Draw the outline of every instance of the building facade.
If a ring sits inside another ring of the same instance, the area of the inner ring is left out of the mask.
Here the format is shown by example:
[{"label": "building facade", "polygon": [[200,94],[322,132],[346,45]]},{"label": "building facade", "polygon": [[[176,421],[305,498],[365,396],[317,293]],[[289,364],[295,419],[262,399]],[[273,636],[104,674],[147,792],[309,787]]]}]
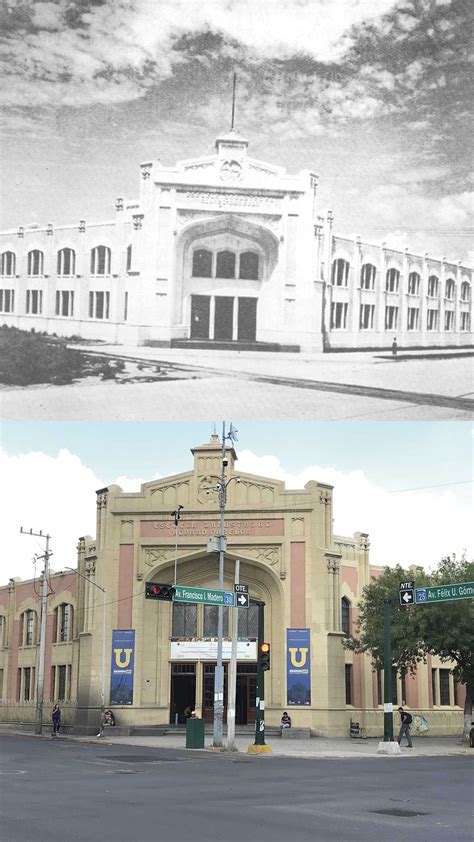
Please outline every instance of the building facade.
[{"label": "building facade", "polygon": [[472,270],[463,265],[381,246],[342,237],[334,233],[332,212],[323,218],[318,204],[317,175],[309,170],[290,176],[284,169],[249,157],[247,140],[233,131],[216,139],[216,155],[181,162],[171,169],[153,160],[140,165],[140,190],[138,200],[116,199],[114,219],[100,223],[81,221],[74,225],[28,225],[0,233],[0,319],[9,326],[125,344],[235,343],[252,346],[255,342],[304,350],[389,347],[396,336],[399,345],[411,347],[463,346],[472,344]]},{"label": "building facade", "polygon": [[[218,588],[218,556],[208,541],[219,534],[219,507],[215,485],[221,473],[222,444],[214,434],[208,444],[193,448],[194,465],[191,471],[143,484],[139,493],[125,493],[116,485],[97,491],[97,537],[81,537],[78,544],[78,571],[52,574],[47,619],[45,699],[61,701],[65,723],[84,733],[95,733],[98,722],[103,678],[105,683],[105,704],[113,708],[117,725],[125,729],[183,722],[184,709],[190,705],[209,723],[213,718],[214,674],[217,652],[217,609],[214,605],[146,600],[145,582],[173,583],[176,564],[176,583],[187,588]],[[252,724],[256,713],[257,599],[265,603],[265,639],[271,643],[271,668],[265,679],[266,723],[278,726],[283,710],[289,710],[295,727],[311,728],[314,735],[348,735],[351,719],[358,721],[373,737],[383,732],[382,676],[373,671],[368,657],[352,653],[343,647],[344,636],[354,628],[361,589],[382,570],[369,565],[369,536],[361,531],[347,538],[333,533],[333,487],[311,480],[302,490],[290,490],[280,481],[236,471],[234,450],[229,446],[226,478],[230,480],[225,515],[225,589],[233,590],[235,560],[240,559],[240,581],[249,587],[250,609],[239,608],[236,724]],[[6,723],[32,723],[34,719],[39,627],[38,583],[12,580],[0,590],[0,719]],[[455,684],[449,665],[430,657],[414,676],[394,674],[394,701],[426,715],[433,734],[462,732],[464,688]],[[224,658],[226,673],[230,654],[228,609],[224,609]],[[175,523],[169,512],[183,506],[177,541]],[[103,627],[105,631],[105,671],[103,676],[102,647]]]}]

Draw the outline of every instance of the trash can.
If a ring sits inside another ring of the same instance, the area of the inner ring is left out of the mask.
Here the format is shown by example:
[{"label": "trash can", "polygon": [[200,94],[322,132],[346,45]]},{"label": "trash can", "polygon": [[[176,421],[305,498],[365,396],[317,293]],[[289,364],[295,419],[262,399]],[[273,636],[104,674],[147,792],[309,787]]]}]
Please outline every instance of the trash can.
[{"label": "trash can", "polygon": [[205,730],[205,725],[204,720],[190,717],[186,722],[186,748],[197,749],[204,748]]}]

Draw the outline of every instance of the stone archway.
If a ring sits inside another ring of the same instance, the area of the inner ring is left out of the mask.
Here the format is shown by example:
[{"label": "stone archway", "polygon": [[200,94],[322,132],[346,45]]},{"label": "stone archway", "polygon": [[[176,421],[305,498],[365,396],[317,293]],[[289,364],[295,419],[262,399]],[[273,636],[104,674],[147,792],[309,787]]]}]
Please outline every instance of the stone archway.
[{"label": "stone archway", "polygon": [[[203,219],[187,225],[180,234],[176,247],[175,260],[175,278],[173,311],[174,335],[179,325],[179,334],[188,338],[215,341],[255,341],[258,337],[258,306],[262,289],[271,279],[278,262],[278,238],[265,226],[233,214],[220,214],[219,216]],[[205,275],[196,274],[193,256],[200,249],[209,256],[210,263]],[[226,255],[230,259],[231,268],[219,269],[219,259]],[[244,260],[250,261],[254,268],[249,272],[248,267],[243,269]]]}]

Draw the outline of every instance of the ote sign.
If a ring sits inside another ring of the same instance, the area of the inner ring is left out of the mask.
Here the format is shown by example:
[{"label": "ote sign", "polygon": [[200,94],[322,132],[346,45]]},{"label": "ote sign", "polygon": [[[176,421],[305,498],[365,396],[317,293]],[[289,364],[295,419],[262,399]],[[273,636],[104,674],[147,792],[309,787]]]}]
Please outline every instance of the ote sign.
[{"label": "ote sign", "polygon": [[237,593],[235,597],[235,602],[237,607],[242,608],[249,608],[249,594],[247,593]]}]

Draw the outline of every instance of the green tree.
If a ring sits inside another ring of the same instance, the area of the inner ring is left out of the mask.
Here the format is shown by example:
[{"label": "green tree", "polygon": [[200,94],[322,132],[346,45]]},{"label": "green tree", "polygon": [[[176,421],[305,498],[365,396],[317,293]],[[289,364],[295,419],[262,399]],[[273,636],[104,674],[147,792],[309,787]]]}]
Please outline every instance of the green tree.
[{"label": "green tree", "polygon": [[358,652],[368,652],[371,656],[374,667],[383,668],[383,603],[388,597],[392,604],[392,616],[391,623],[393,664],[401,671],[406,670],[414,673],[418,662],[425,661],[428,654],[439,656],[440,660],[454,662],[453,675],[466,689],[463,740],[468,740],[471,725],[474,685],[474,605],[473,599],[405,607],[399,605],[399,582],[415,579],[415,587],[466,582],[474,581],[474,564],[464,557],[458,558],[454,556],[442,559],[435,571],[427,575],[418,567],[415,575],[399,566],[395,568],[385,568],[382,574],[363,589],[356,626],[356,634],[345,641],[346,647]]}]

